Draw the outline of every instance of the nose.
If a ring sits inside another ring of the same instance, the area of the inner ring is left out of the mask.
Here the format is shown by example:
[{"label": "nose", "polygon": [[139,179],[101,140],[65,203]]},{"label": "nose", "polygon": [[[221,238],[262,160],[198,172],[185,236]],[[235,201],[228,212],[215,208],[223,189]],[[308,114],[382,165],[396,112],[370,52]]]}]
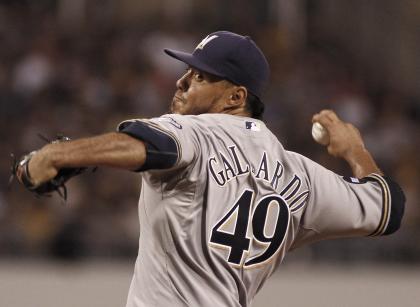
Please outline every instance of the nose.
[{"label": "nose", "polygon": [[189,77],[190,73],[188,70],[182,77],[177,80],[176,85],[178,89],[184,92],[188,90],[190,82]]}]

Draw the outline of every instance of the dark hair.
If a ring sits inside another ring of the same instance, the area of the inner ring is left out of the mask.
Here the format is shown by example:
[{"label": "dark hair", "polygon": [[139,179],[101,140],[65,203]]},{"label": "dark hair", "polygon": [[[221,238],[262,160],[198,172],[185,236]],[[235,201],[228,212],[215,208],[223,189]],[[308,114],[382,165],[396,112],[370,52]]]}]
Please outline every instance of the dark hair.
[{"label": "dark hair", "polygon": [[252,94],[248,91],[248,93],[246,101],[246,108],[250,113],[252,118],[258,119],[262,119],[265,108],[265,106],[258,97]]}]

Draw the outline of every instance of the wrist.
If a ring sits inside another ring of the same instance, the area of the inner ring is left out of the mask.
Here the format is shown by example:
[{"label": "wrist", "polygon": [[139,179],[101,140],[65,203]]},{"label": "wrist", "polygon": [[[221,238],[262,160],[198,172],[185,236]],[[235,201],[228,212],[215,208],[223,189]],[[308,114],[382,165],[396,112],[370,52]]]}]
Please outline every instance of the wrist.
[{"label": "wrist", "polygon": [[344,153],[342,156],[344,160],[346,160],[349,164],[356,163],[361,158],[369,155],[370,157],[370,154],[366,149],[364,145],[365,144],[359,144],[353,146],[346,151]]},{"label": "wrist", "polygon": [[58,144],[51,143],[43,147],[39,152],[40,158],[42,161],[44,166],[47,167],[52,167],[57,168],[58,162],[58,157],[60,156],[57,152],[57,146]]},{"label": "wrist", "polygon": [[350,166],[355,177],[360,178],[366,177],[368,175],[374,173],[381,175],[383,175],[382,171],[379,168],[368,150],[364,146],[356,149],[346,157],[345,161],[346,160]]}]

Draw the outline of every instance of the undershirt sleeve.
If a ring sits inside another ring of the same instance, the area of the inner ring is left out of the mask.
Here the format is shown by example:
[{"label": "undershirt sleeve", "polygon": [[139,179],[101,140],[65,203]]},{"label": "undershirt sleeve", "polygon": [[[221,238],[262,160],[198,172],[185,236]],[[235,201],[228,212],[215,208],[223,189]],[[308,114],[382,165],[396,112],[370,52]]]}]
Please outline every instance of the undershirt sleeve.
[{"label": "undershirt sleeve", "polygon": [[144,165],[135,171],[138,171],[172,169],[185,167],[194,161],[198,152],[198,146],[196,146],[194,129],[189,121],[181,115],[175,115],[171,114],[162,116],[157,118],[147,119],[138,119],[128,120],[120,123],[117,129],[118,132],[125,133],[144,142],[146,146],[146,160]]}]

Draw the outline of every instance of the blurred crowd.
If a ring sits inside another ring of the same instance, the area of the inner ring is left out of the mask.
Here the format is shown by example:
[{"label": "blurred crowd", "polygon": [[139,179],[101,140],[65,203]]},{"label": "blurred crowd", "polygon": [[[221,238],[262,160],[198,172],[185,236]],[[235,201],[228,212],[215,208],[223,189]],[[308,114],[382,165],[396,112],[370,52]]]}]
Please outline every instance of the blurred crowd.
[{"label": "blurred crowd", "polygon": [[68,183],[69,199],[64,205],[57,196],[38,199],[15,184],[8,187],[12,151],[17,156],[40,147],[45,143],[38,135],[53,138],[59,133],[76,138],[112,131],[123,119],[159,116],[167,112],[175,87],[175,82],[186,67],[165,55],[161,50],[166,47],[190,51],[208,32],[223,29],[251,35],[265,53],[271,66],[271,80],[264,99],[266,106],[265,120],[287,149],[298,152],[343,175],[351,175],[350,170],[343,162],[329,156],[324,148],[312,141],[310,134],[312,114],[329,107],[359,128],[369,149],[385,173],[395,178],[404,189],[407,199],[406,213],[402,230],[389,240],[348,241],[315,245],[308,250],[308,258],[321,259],[327,254],[332,259],[348,259],[352,244],[356,246],[359,258],[381,259],[420,260],[420,248],[414,244],[413,236],[420,236],[420,206],[417,201],[420,197],[420,166],[418,151],[420,144],[420,98],[395,87],[384,86],[379,80],[369,78],[365,67],[351,56],[347,50],[332,40],[322,39],[322,33],[309,34],[303,45],[296,44],[288,31],[265,14],[267,1],[260,1],[258,7],[242,6],[245,17],[225,14],[216,22],[195,12],[201,12],[199,4],[190,9],[190,16],[183,11],[157,10],[139,20],[116,18],[107,1],[74,1],[88,6],[82,15],[65,1],[0,1],[0,132],[0,256],[57,257],[71,259],[88,256],[107,257],[136,255],[138,235],[137,202],[140,180],[138,174],[102,168],[74,179]]}]

